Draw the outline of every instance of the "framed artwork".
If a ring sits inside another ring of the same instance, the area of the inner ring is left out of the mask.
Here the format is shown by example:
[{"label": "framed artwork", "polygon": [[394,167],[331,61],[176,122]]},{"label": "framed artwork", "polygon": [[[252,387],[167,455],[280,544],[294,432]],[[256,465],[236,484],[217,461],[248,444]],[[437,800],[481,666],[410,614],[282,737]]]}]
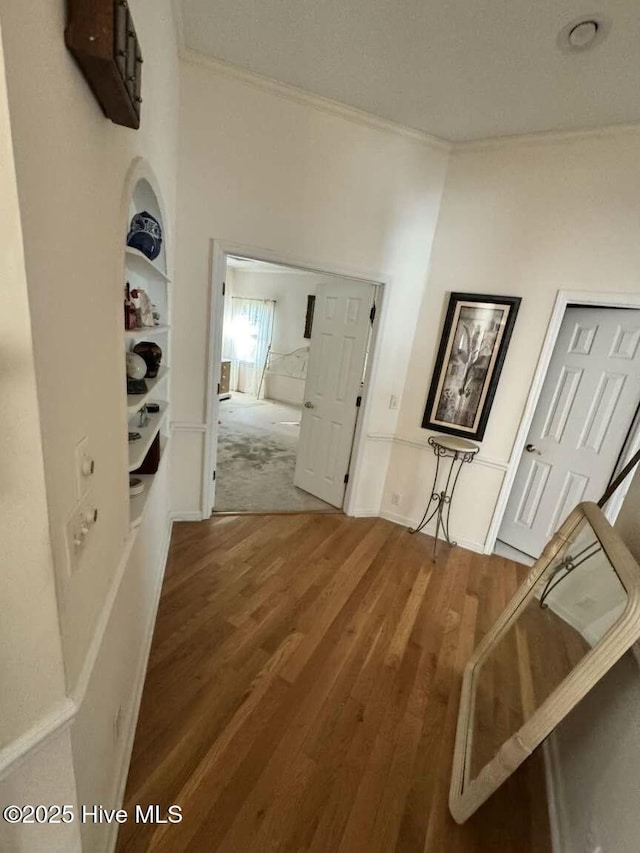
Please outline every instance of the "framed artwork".
[{"label": "framed artwork", "polygon": [[310,339],[312,334],[313,320],[315,307],[316,297],[315,293],[307,296],[307,308],[306,313],[304,333],[303,337],[306,339]]},{"label": "framed artwork", "polygon": [[520,304],[521,298],[457,292],[451,294],[422,424],[422,428],[482,441],[493,400]]}]

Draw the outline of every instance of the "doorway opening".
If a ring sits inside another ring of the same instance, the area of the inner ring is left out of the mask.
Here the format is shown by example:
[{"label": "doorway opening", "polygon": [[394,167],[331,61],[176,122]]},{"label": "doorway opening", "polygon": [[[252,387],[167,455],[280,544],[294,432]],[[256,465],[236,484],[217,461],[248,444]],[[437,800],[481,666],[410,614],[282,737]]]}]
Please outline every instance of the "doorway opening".
[{"label": "doorway opening", "polygon": [[[530,565],[539,557],[546,543],[577,504],[586,500],[597,501],[610,481],[640,445],[640,307],[569,302],[564,307],[549,355],[538,395],[523,440],[497,534],[496,553]],[[612,524],[622,504],[625,491],[620,489],[605,510]]]},{"label": "doorway opening", "polygon": [[215,313],[212,307],[213,403],[210,435],[211,511],[217,513],[338,512],[342,509],[372,346],[376,291],[374,283],[227,252],[224,257],[222,297]]}]

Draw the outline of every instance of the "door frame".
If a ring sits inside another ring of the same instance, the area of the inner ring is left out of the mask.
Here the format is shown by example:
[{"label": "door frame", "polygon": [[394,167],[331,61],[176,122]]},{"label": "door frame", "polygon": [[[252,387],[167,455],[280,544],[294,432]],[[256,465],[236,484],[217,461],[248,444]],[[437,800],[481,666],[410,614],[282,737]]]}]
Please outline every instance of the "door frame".
[{"label": "door frame", "polygon": [[348,472],[349,476],[342,508],[346,515],[354,514],[355,488],[363,469],[366,446],[366,427],[371,411],[370,388],[375,386],[375,381],[380,367],[378,342],[386,321],[389,289],[393,283],[390,276],[306,258],[221,239],[212,239],[210,246],[210,280],[205,401],[205,421],[202,484],[202,519],[210,518],[212,514],[214,489],[211,476],[213,451],[213,442],[218,440],[218,419],[219,401],[217,393],[212,393],[220,378],[223,336],[224,304],[223,285],[225,280],[227,259],[229,255],[295,268],[301,271],[348,278],[374,285],[376,312],[372,329],[360,410],[357,417]]},{"label": "door frame", "polygon": [[[489,554],[493,553],[508,501],[549,366],[565,313],[569,306],[585,306],[607,308],[623,308],[640,309],[640,293],[617,293],[558,290],[536,368],[514,443],[484,546],[484,553]],[[635,423],[630,424],[631,433],[621,451],[615,471],[619,470],[640,446],[640,418],[636,418]],[[632,480],[630,475],[609,502],[605,511],[607,519],[614,524]]]}]

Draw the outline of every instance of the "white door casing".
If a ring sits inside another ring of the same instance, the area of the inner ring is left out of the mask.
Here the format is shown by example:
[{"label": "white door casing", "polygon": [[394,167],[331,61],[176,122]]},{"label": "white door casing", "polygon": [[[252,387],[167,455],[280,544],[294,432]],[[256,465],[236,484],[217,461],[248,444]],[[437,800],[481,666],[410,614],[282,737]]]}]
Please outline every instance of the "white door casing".
[{"label": "white door casing", "polygon": [[204,458],[203,471],[204,475],[203,490],[207,506],[202,518],[209,518],[215,506],[217,456],[218,452],[218,432],[217,427],[220,402],[219,387],[221,372],[223,341],[223,319],[225,314],[226,276],[226,255],[217,252],[213,260],[213,283],[211,298],[211,311],[217,322],[210,321],[209,348],[208,358],[210,369],[208,376],[207,399],[207,408],[210,412],[210,418],[215,427],[212,431],[208,428],[205,440],[207,451]]},{"label": "white door casing", "polygon": [[609,481],[640,400],[640,311],[610,308],[568,307],[565,313],[497,538],[536,558],[570,511],[582,500],[598,500]]},{"label": "white door casing", "polygon": [[337,507],[342,507],[357,415],[357,399],[361,391],[366,352],[371,328],[370,315],[375,293],[375,285],[343,278],[321,284],[317,288],[304,404],[294,480],[296,486]]}]

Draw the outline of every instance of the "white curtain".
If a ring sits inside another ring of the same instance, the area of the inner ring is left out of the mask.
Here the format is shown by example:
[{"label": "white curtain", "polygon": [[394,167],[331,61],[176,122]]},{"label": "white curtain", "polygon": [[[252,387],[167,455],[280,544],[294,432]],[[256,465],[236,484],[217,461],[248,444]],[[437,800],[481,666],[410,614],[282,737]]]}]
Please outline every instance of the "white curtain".
[{"label": "white curtain", "polygon": [[231,322],[229,339],[232,367],[231,385],[233,389],[257,396],[260,390],[260,396],[264,396],[264,385],[260,388],[260,382],[267,355],[272,341],[275,301],[232,297]]}]

